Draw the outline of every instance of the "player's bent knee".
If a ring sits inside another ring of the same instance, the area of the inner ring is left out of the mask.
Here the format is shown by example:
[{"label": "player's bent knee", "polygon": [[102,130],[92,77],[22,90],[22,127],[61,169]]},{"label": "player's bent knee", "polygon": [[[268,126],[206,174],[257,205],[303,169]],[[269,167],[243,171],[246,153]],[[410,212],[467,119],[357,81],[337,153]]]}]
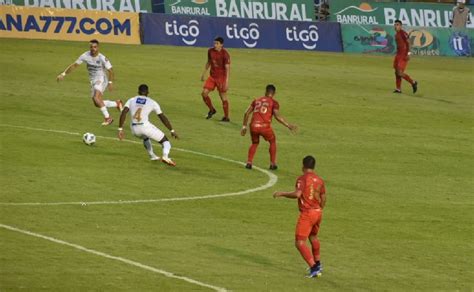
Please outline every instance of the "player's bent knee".
[{"label": "player's bent knee", "polygon": [[305,240],[300,239],[296,239],[295,242],[295,247],[298,248],[301,246],[305,245]]},{"label": "player's bent knee", "polygon": [[164,135],[163,139],[162,139],[158,142],[161,144],[167,141],[169,141],[167,137],[165,136]]}]

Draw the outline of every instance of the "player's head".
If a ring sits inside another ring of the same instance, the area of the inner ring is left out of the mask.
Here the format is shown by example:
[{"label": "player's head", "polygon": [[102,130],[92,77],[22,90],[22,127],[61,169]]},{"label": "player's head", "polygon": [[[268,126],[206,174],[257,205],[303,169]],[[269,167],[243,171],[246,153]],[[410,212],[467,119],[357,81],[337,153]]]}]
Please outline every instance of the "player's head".
[{"label": "player's head", "polygon": [[224,43],[224,39],[221,37],[219,36],[214,39],[214,47],[217,51],[218,50],[222,49]]},{"label": "player's head", "polygon": [[89,42],[90,48],[90,52],[93,56],[94,55],[98,52],[99,48],[99,41],[95,39],[94,39]]},{"label": "player's head", "polygon": [[266,88],[265,95],[271,97],[273,97],[274,96],[276,92],[276,87],[272,84],[270,84],[266,86]]},{"label": "player's head", "polygon": [[147,85],[145,84],[141,84],[138,88],[138,94],[144,96],[148,96],[149,92],[149,89]]},{"label": "player's head", "polygon": [[309,169],[314,170],[316,165],[316,160],[313,156],[309,155],[305,157],[304,156],[303,163],[303,171]]},{"label": "player's head", "polygon": [[401,20],[397,19],[396,21],[395,19],[394,26],[396,31],[400,31],[402,28],[402,24]]},{"label": "player's head", "polygon": [[464,8],[465,4],[465,0],[458,0],[457,2],[459,7],[462,8]]}]

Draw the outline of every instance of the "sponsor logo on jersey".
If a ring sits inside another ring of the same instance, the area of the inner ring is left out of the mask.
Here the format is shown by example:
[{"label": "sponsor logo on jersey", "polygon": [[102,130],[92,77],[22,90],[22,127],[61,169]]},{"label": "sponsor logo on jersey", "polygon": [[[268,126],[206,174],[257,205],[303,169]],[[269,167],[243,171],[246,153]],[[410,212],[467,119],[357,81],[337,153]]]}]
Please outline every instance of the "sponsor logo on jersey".
[{"label": "sponsor logo on jersey", "polygon": [[140,104],[145,105],[147,100],[144,98],[137,98],[136,101],[137,104]]}]

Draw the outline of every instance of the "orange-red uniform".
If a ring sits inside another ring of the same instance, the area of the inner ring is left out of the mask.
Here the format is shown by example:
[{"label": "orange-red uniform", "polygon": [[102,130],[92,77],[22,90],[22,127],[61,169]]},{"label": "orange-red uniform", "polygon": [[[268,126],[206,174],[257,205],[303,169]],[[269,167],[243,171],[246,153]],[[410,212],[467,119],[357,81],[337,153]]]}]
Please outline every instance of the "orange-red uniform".
[{"label": "orange-red uniform", "polygon": [[302,192],[298,202],[300,213],[296,228],[295,236],[296,240],[306,240],[311,235],[317,235],[319,230],[322,218],[322,210],[320,204],[326,192],[324,182],[318,175],[313,172],[308,172],[298,178],[296,182],[296,188]]},{"label": "orange-red uniform", "polygon": [[403,30],[399,30],[401,31],[396,32],[395,38],[397,45],[397,53],[394,59],[393,66],[394,69],[398,69],[403,72],[406,68],[408,63],[408,57],[407,59],[408,54],[409,44],[409,37],[407,33]]},{"label": "orange-red uniform", "polygon": [[267,141],[275,139],[275,136],[271,124],[274,110],[279,110],[279,103],[271,97],[264,96],[254,100],[250,106],[253,110],[252,119],[251,118],[250,128],[252,143],[259,143],[259,137],[261,136]]},{"label": "orange-red uniform", "polygon": [[213,48],[208,49],[208,62],[210,65],[210,75],[204,84],[204,88],[213,91],[216,87],[218,91],[222,93],[226,92],[225,86],[227,75],[225,67],[226,65],[230,65],[230,56],[227,51],[223,47],[219,52]]}]

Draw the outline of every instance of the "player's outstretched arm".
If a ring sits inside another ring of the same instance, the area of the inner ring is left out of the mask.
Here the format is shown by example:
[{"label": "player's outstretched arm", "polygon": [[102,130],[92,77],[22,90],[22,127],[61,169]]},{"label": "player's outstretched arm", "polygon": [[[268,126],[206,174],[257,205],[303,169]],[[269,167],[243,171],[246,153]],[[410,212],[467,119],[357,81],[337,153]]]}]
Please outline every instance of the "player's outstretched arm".
[{"label": "player's outstretched arm", "polygon": [[57,76],[57,82],[62,81],[66,75],[70,73],[76,68],[80,65],[76,63],[73,63],[67,67],[64,71]]},{"label": "player's outstretched arm", "polygon": [[123,130],[123,126],[125,122],[127,113],[129,112],[129,108],[128,107],[124,107],[121,113],[120,119],[119,121],[118,136],[119,140],[123,140],[125,136],[125,134]]},{"label": "player's outstretched arm", "polygon": [[162,113],[161,112],[158,116],[164,125],[169,129],[171,134],[175,139],[179,139],[179,137],[175,130],[173,128],[167,117]]},{"label": "player's outstretched arm", "polygon": [[274,113],[275,119],[290,130],[292,133],[296,133],[298,128],[296,127],[298,126],[290,124],[283,118],[284,117],[280,115],[279,110],[276,110],[275,108]]},{"label": "player's outstretched arm", "polygon": [[242,128],[241,129],[241,136],[245,136],[247,129],[248,120],[253,110],[253,108],[251,105],[247,110],[244,115]]},{"label": "player's outstretched arm", "polygon": [[301,190],[297,189],[294,189],[296,190],[290,192],[278,191],[274,192],[273,196],[274,198],[283,197],[294,199],[300,198],[301,194],[302,194]]}]

